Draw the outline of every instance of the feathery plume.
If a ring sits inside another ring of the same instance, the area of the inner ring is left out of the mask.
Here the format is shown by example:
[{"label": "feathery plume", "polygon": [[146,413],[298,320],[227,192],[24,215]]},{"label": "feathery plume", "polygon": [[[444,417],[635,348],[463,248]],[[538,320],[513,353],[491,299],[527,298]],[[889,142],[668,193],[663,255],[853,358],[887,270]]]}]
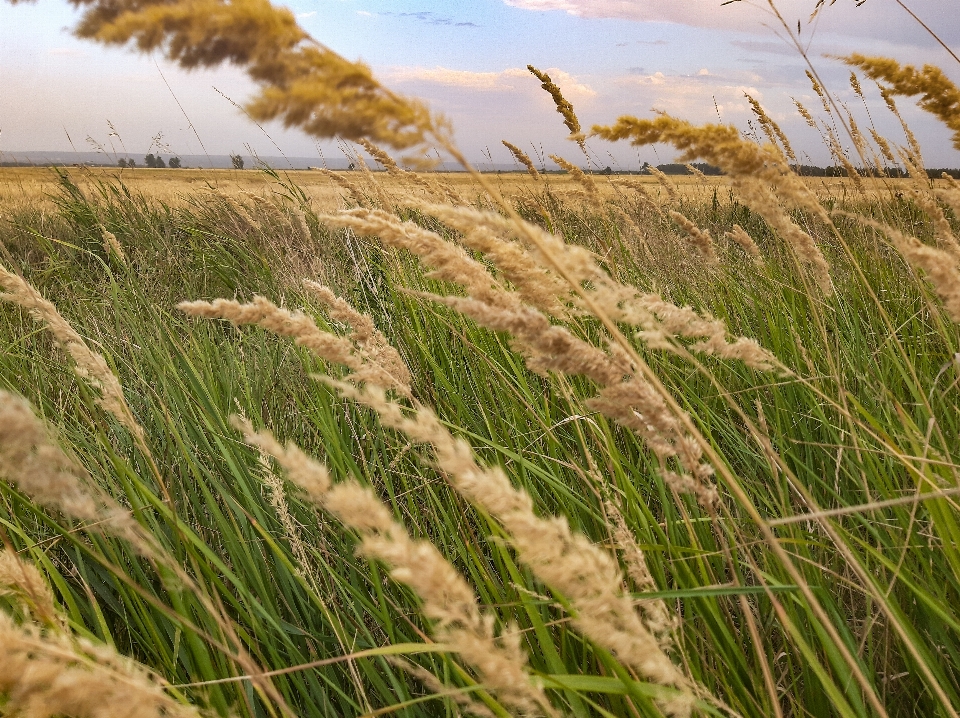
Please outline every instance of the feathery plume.
[{"label": "feathery plume", "polygon": [[304,490],[308,498],[337,516],[344,525],[358,532],[361,538],[360,553],[388,564],[394,579],[411,587],[421,599],[423,614],[435,622],[435,635],[474,668],[482,684],[508,706],[528,714],[553,713],[542,689],[534,684],[526,668],[526,660],[517,634],[509,631],[498,637],[493,632],[493,618],[481,612],[474,592],[458,572],[429,541],[414,541],[370,488],[349,479],[333,486],[325,467],[311,459],[292,443],[284,447],[267,431],[256,432],[247,420],[234,418],[233,424],[242,432],[247,443],[274,458],[294,483]]},{"label": "feathery plume", "polygon": [[549,76],[532,65],[527,65],[527,69],[542,83],[541,87],[550,94],[554,101],[557,111],[564,118],[564,124],[571,133],[571,139],[575,140],[583,150],[584,146],[584,139],[579,121],[571,103],[565,99],[560,89]]},{"label": "feathery plume", "polygon": [[424,143],[427,135],[442,129],[444,122],[435,122],[425,104],[394,94],[378,82],[367,65],[349,61],[311,39],[298,25],[292,11],[272,5],[268,0],[174,0],[168,3],[144,3],[133,0],[76,0],[75,4],[86,8],[75,33],[80,37],[117,45],[131,43],[141,52],[162,51],[168,59],[187,69],[218,66],[226,62],[243,67],[261,89],[259,96],[247,105],[247,110],[257,121],[281,120],[286,127],[298,127],[316,137],[366,138],[402,150]]},{"label": "feathery plume", "polygon": [[535,179],[539,179],[540,175],[531,158],[522,150],[518,147],[503,139],[502,143],[511,153],[518,162],[527,168],[528,173]]},{"label": "feathery plume", "polygon": [[794,98],[794,103],[798,111],[809,127],[816,129],[818,128],[817,122],[810,111],[799,101]]},{"label": "feathery plume", "polygon": [[725,233],[725,237],[733,241],[746,251],[746,253],[756,260],[760,260],[760,250],[751,236],[738,224],[734,224],[731,232]]},{"label": "feathery plume", "polygon": [[[778,200],[778,196],[793,205],[808,210],[829,224],[830,219],[815,195],[789,167],[779,153],[769,146],[762,147],[742,139],[738,130],[734,126],[712,125],[697,126],[664,114],[653,120],[642,120],[627,116],[619,118],[616,124],[610,127],[594,126],[593,133],[610,141],[629,139],[635,146],[667,141],[681,151],[681,160],[690,161],[699,157],[721,168],[726,172],[748,206],[766,219],[797,252],[798,256],[809,265],[822,291],[832,293],[828,264],[816,243],[791,220]],[[776,187],[776,195],[770,187]]]},{"label": "feathery plume", "polygon": [[103,244],[105,253],[109,256],[115,256],[121,264],[126,265],[127,259],[122,247],[114,234],[108,231],[103,225],[99,225],[100,230],[103,238]]},{"label": "feathery plume", "polygon": [[656,167],[648,166],[647,171],[656,178],[658,182],[665,190],[670,200],[675,201],[679,200],[679,194],[673,182],[671,182],[667,175]]},{"label": "feathery plume", "polygon": [[759,122],[764,133],[772,145],[776,146],[780,145],[787,158],[797,164],[797,159],[787,137],[778,124],[766,112],[757,99],[744,92],[744,95],[748,101],[754,114]]},{"label": "feathery plume", "polygon": [[840,211],[834,211],[835,215],[848,217],[864,225],[872,228],[886,235],[892,244],[904,257],[912,267],[922,270],[943,302],[947,313],[955,323],[960,323],[960,271],[957,267],[956,258],[947,252],[925,244],[915,237],[906,234],[890,226],[859,214]]},{"label": "feathery plume", "polygon": [[348,191],[358,205],[363,205],[366,200],[366,198],[359,187],[341,173],[334,172],[326,168],[322,168],[318,171],[323,175],[329,178]]},{"label": "feathery plume", "polygon": [[825,112],[828,116],[832,115],[832,111],[830,105],[827,94],[824,89],[810,70],[805,71],[807,78],[811,82],[812,88],[821,101]]},{"label": "feathery plume", "polygon": [[707,181],[706,175],[700,170],[692,164],[688,163],[683,164],[687,170],[695,177],[699,180],[703,182]]},{"label": "feathery plume", "polygon": [[946,182],[947,188],[938,188],[934,190],[936,195],[950,207],[958,217],[960,214],[960,183],[950,175],[944,172],[941,176]]},{"label": "feathery plume", "polygon": [[955,262],[960,262],[960,242],[954,234],[951,226],[943,210],[937,203],[935,197],[924,190],[914,188],[908,191],[917,204],[932,222],[935,236],[940,247],[953,255]]},{"label": "feathery plume", "polygon": [[694,245],[698,250],[710,264],[716,264],[719,262],[714,246],[713,239],[709,231],[699,228],[696,224],[680,213],[672,210],[668,214],[686,233],[693,241]]},{"label": "feathery plume", "polygon": [[73,518],[91,520],[99,518],[99,506],[83,483],[83,470],[70,460],[52,440],[26,400],[8,392],[0,391],[0,475],[39,503],[59,510]]},{"label": "feathery plume", "polygon": [[664,701],[661,707],[670,715],[689,715],[693,698],[688,680],[663,652],[634,609],[630,597],[623,592],[623,577],[613,557],[583,536],[572,531],[564,517],[543,519],[536,516],[530,495],[513,487],[505,474],[497,467],[487,467],[477,463],[469,443],[453,436],[429,409],[419,408],[412,417],[406,415],[400,405],[387,400],[383,392],[371,386],[362,390],[340,382],[331,382],[343,395],[376,410],[383,424],[403,432],[409,439],[432,446],[438,468],[448,475],[454,487],[473,503],[489,513],[504,526],[519,557],[542,581],[569,601],[574,611],[573,621],[578,630],[598,644],[614,652],[618,659],[638,671],[650,681],[680,689],[680,695],[672,701]]},{"label": "feathery plume", "polygon": [[[212,302],[199,301],[178,303],[178,308],[189,316],[224,319],[237,326],[253,324],[280,336],[288,337],[324,360],[345,366],[351,371],[349,379],[358,383],[369,382],[388,389],[393,389],[405,395],[410,395],[409,374],[399,357],[384,351],[376,337],[380,334],[364,335],[367,328],[358,323],[361,328],[356,340],[320,330],[312,318],[302,313],[281,308],[262,296],[255,296],[252,302],[243,304],[234,300],[217,299]],[[322,286],[316,292],[323,298]]]},{"label": "feathery plume", "polygon": [[858,68],[874,81],[883,81],[889,84],[888,93],[904,96],[913,96],[920,95],[919,106],[942,121],[953,133],[953,143],[955,148],[960,149],[960,89],[936,66],[924,65],[921,71],[910,65],[902,66],[895,60],[881,57],[869,57],[858,53],[841,58],[848,65]]},{"label": "feathery plume", "polygon": [[7,547],[0,555],[0,596],[14,596],[22,602],[33,618],[52,628],[61,629],[64,623],[57,609],[52,591],[35,566],[25,561],[11,548]]},{"label": "feathery plume", "polygon": [[4,714],[46,718],[67,715],[77,718],[199,718],[199,712],[174,700],[164,693],[162,680],[143,666],[107,647],[54,632],[43,632],[35,626],[17,626],[9,616],[0,612],[0,694],[5,695]]},{"label": "feathery plume", "polygon": [[100,354],[91,350],[84,340],[63,317],[52,303],[45,299],[34,287],[21,277],[0,266],[0,287],[6,292],[0,295],[0,300],[15,304],[25,309],[34,320],[46,326],[56,341],[73,359],[75,373],[89,385],[100,393],[99,404],[119,421],[145,447],[144,438],[145,432],[135,418],[125,399],[119,381]]}]

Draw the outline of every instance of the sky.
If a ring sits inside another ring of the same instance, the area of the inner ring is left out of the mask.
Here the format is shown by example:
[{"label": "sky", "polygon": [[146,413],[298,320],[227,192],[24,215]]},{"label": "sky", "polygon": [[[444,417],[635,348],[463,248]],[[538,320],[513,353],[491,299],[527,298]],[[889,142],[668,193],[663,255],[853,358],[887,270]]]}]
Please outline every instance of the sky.
[{"label": "sky", "polygon": [[[511,161],[500,140],[509,140],[534,156],[554,153],[582,161],[550,99],[524,67],[529,63],[547,71],[573,104],[584,127],[611,123],[623,114],[651,118],[659,110],[699,123],[723,121],[745,129],[751,116],[745,92],[755,97],[784,129],[803,160],[824,165],[829,159],[821,139],[798,115],[793,97],[814,111],[820,105],[804,74],[805,64],[768,8],[767,0],[744,0],[723,6],[718,0],[288,0],[287,4],[314,38],[350,59],[362,59],[390,89],[422,99],[453,122],[459,147],[476,163]],[[235,107],[253,96],[257,87],[236,67],[184,72],[161,58],[78,40],[70,34],[79,14],[64,0],[12,5],[0,1],[0,152],[90,150],[98,146],[139,159],[150,150],[183,155],[249,153],[303,157],[343,156],[335,142],[317,140],[271,123],[260,129]],[[798,20],[810,60],[837,98],[848,105],[862,127],[874,126],[897,143],[903,141],[901,129],[882,104],[875,86],[865,83],[866,107],[848,86],[849,69],[831,56],[855,51],[889,56],[910,64],[936,63],[960,84],[960,65],[894,0],[838,0],[809,22],[816,0],[777,0],[778,9],[794,31]],[[949,132],[903,97],[901,107],[925,149],[927,166],[960,167],[960,152],[952,149]],[[588,146],[593,163],[625,170],[674,160],[670,147],[638,148],[591,139]],[[960,55],[960,0],[902,0]]]}]

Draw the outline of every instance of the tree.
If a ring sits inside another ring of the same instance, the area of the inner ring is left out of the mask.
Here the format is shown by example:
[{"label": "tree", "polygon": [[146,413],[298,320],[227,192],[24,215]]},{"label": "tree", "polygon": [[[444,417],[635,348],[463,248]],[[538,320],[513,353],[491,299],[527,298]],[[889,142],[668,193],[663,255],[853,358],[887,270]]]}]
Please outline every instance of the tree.
[{"label": "tree", "polygon": [[118,161],[118,167],[122,168],[126,168],[128,166],[127,161],[126,159],[122,158],[121,157]]},{"label": "tree", "polygon": [[156,157],[151,153],[145,156],[145,163],[148,168],[156,168]]},{"label": "tree", "polygon": [[243,158],[239,155],[231,154],[230,156],[232,164],[234,169],[241,170],[244,168],[244,162]]},{"label": "tree", "polygon": [[155,161],[155,167],[158,168],[162,168],[166,167],[166,166],[163,159],[158,155],[157,154]]},{"label": "tree", "polygon": [[128,168],[134,168],[137,166],[135,160],[131,158],[127,159],[127,164]]},{"label": "tree", "polygon": [[179,157],[174,157],[169,160],[168,165],[171,168],[181,168],[182,166],[181,161]]}]

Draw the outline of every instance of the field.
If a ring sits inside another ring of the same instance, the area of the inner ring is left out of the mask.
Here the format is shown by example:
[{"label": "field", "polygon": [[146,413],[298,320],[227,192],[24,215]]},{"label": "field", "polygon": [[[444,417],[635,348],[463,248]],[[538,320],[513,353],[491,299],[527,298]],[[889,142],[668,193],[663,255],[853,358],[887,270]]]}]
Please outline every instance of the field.
[{"label": "field", "polygon": [[[428,176],[429,188],[403,176],[351,173],[359,198],[316,173],[54,170],[0,172],[2,261],[49,299],[80,336],[72,339],[43,306],[7,277],[8,303],[0,308],[0,385],[25,397],[47,428],[33,438],[5,404],[2,467],[16,485],[2,487],[2,537],[8,546],[6,608],[42,628],[31,634],[0,624],[9,656],[32,657],[34,683],[0,669],[0,687],[19,708],[66,694],[90,715],[211,712],[300,716],[494,714],[827,716],[952,715],[958,700],[960,570],[957,475],[960,334],[940,298],[948,290],[927,280],[881,233],[841,214],[830,227],[806,211],[793,216],[824,252],[833,288],[825,293],[795,252],[722,181],[633,178],[490,176],[523,218],[589,253],[573,259],[599,268],[581,299],[560,293],[553,326],[570,328],[558,344],[538,345],[544,329],[513,298],[548,306],[555,276],[533,271],[499,223],[501,210],[477,179],[465,174]],[[934,246],[947,240],[909,193],[922,182],[871,180],[810,184],[831,209],[863,213]],[[674,424],[654,398],[601,384],[589,362],[622,355],[585,303],[615,290],[645,311],[625,336],[638,354],[615,371],[638,371],[637,359],[673,401]],[[239,416],[328,466],[334,490],[302,456],[238,426]],[[236,304],[179,307],[182,300],[253,299],[271,300],[244,314]],[[317,280],[372,319],[372,327],[303,280]],[[672,209],[712,235],[709,249],[682,229]],[[736,223],[754,240],[759,256],[728,236]],[[333,218],[344,207],[356,207],[346,229]],[[111,651],[133,658],[154,673],[115,660]],[[99,370],[117,374],[120,399]],[[455,298],[485,298],[487,311]]]},{"label": "field", "polygon": [[[548,155],[565,172],[542,174],[522,149],[503,141],[523,172],[480,174],[464,157],[445,118],[381,85],[370,69],[310,40],[291,11],[262,0],[244,2],[93,0],[81,2],[78,36],[155,52],[186,69],[230,63],[243,68],[260,89],[244,110],[254,122],[278,121],[354,152],[351,172],[0,168],[0,715],[15,718],[276,718],[476,716],[960,718],[960,183],[924,169],[923,152],[895,100],[913,98],[960,139],[960,90],[940,68],[851,54],[849,88],[867,110],[860,119],[809,71],[807,76],[823,110],[795,109],[821,136],[838,180],[806,177],[787,136],[754,97],[749,134],[732,125],[697,125],[661,112],[585,129],[553,79],[528,65],[570,132],[564,157]],[[723,176],[615,175],[586,172],[602,141],[661,146],[672,160],[718,167]],[[896,125],[897,137],[879,135],[860,82],[873,81]],[[462,173],[406,170],[392,156],[448,158]],[[766,2],[804,61],[808,41]]]}]

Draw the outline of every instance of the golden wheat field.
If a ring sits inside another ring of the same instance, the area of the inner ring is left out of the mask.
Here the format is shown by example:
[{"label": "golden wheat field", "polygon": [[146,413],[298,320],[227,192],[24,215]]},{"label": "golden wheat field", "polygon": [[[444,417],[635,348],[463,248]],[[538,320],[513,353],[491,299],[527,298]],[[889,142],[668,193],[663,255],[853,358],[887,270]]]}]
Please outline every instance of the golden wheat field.
[{"label": "golden wheat field", "polygon": [[[958,717],[960,706],[960,181],[926,170],[924,151],[897,103],[914,102],[960,141],[960,90],[943,68],[859,54],[836,58],[857,97],[871,79],[897,134],[867,133],[812,70],[806,74],[824,112],[796,109],[823,139],[833,177],[806,176],[786,133],[752,96],[752,135],[731,124],[699,124],[662,112],[586,127],[550,73],[528,66],[569,134],[566,155],[548,155],[564,172],[544,173],[517,145],[502,143],[525,172],[479,173],[466,159],[447,120],[308,36],[292,11],[263,0],[82,1],[78,37],[159,54],[187,69],[231,63],[246,70],[261,92],[244,109],[257,122],[276,120],[316,138],[336,138],[370,158],[351,171],[0,168],[0,716],[23,718],[491,716],[845,718]],[[579,159],[597,142],[673,148],[682,163],[703,162],[720,173],[601,175]],[[439,172],[420,159],[436,146],[463,171]],[[805,60],[799,26],[781,27]]]}]

